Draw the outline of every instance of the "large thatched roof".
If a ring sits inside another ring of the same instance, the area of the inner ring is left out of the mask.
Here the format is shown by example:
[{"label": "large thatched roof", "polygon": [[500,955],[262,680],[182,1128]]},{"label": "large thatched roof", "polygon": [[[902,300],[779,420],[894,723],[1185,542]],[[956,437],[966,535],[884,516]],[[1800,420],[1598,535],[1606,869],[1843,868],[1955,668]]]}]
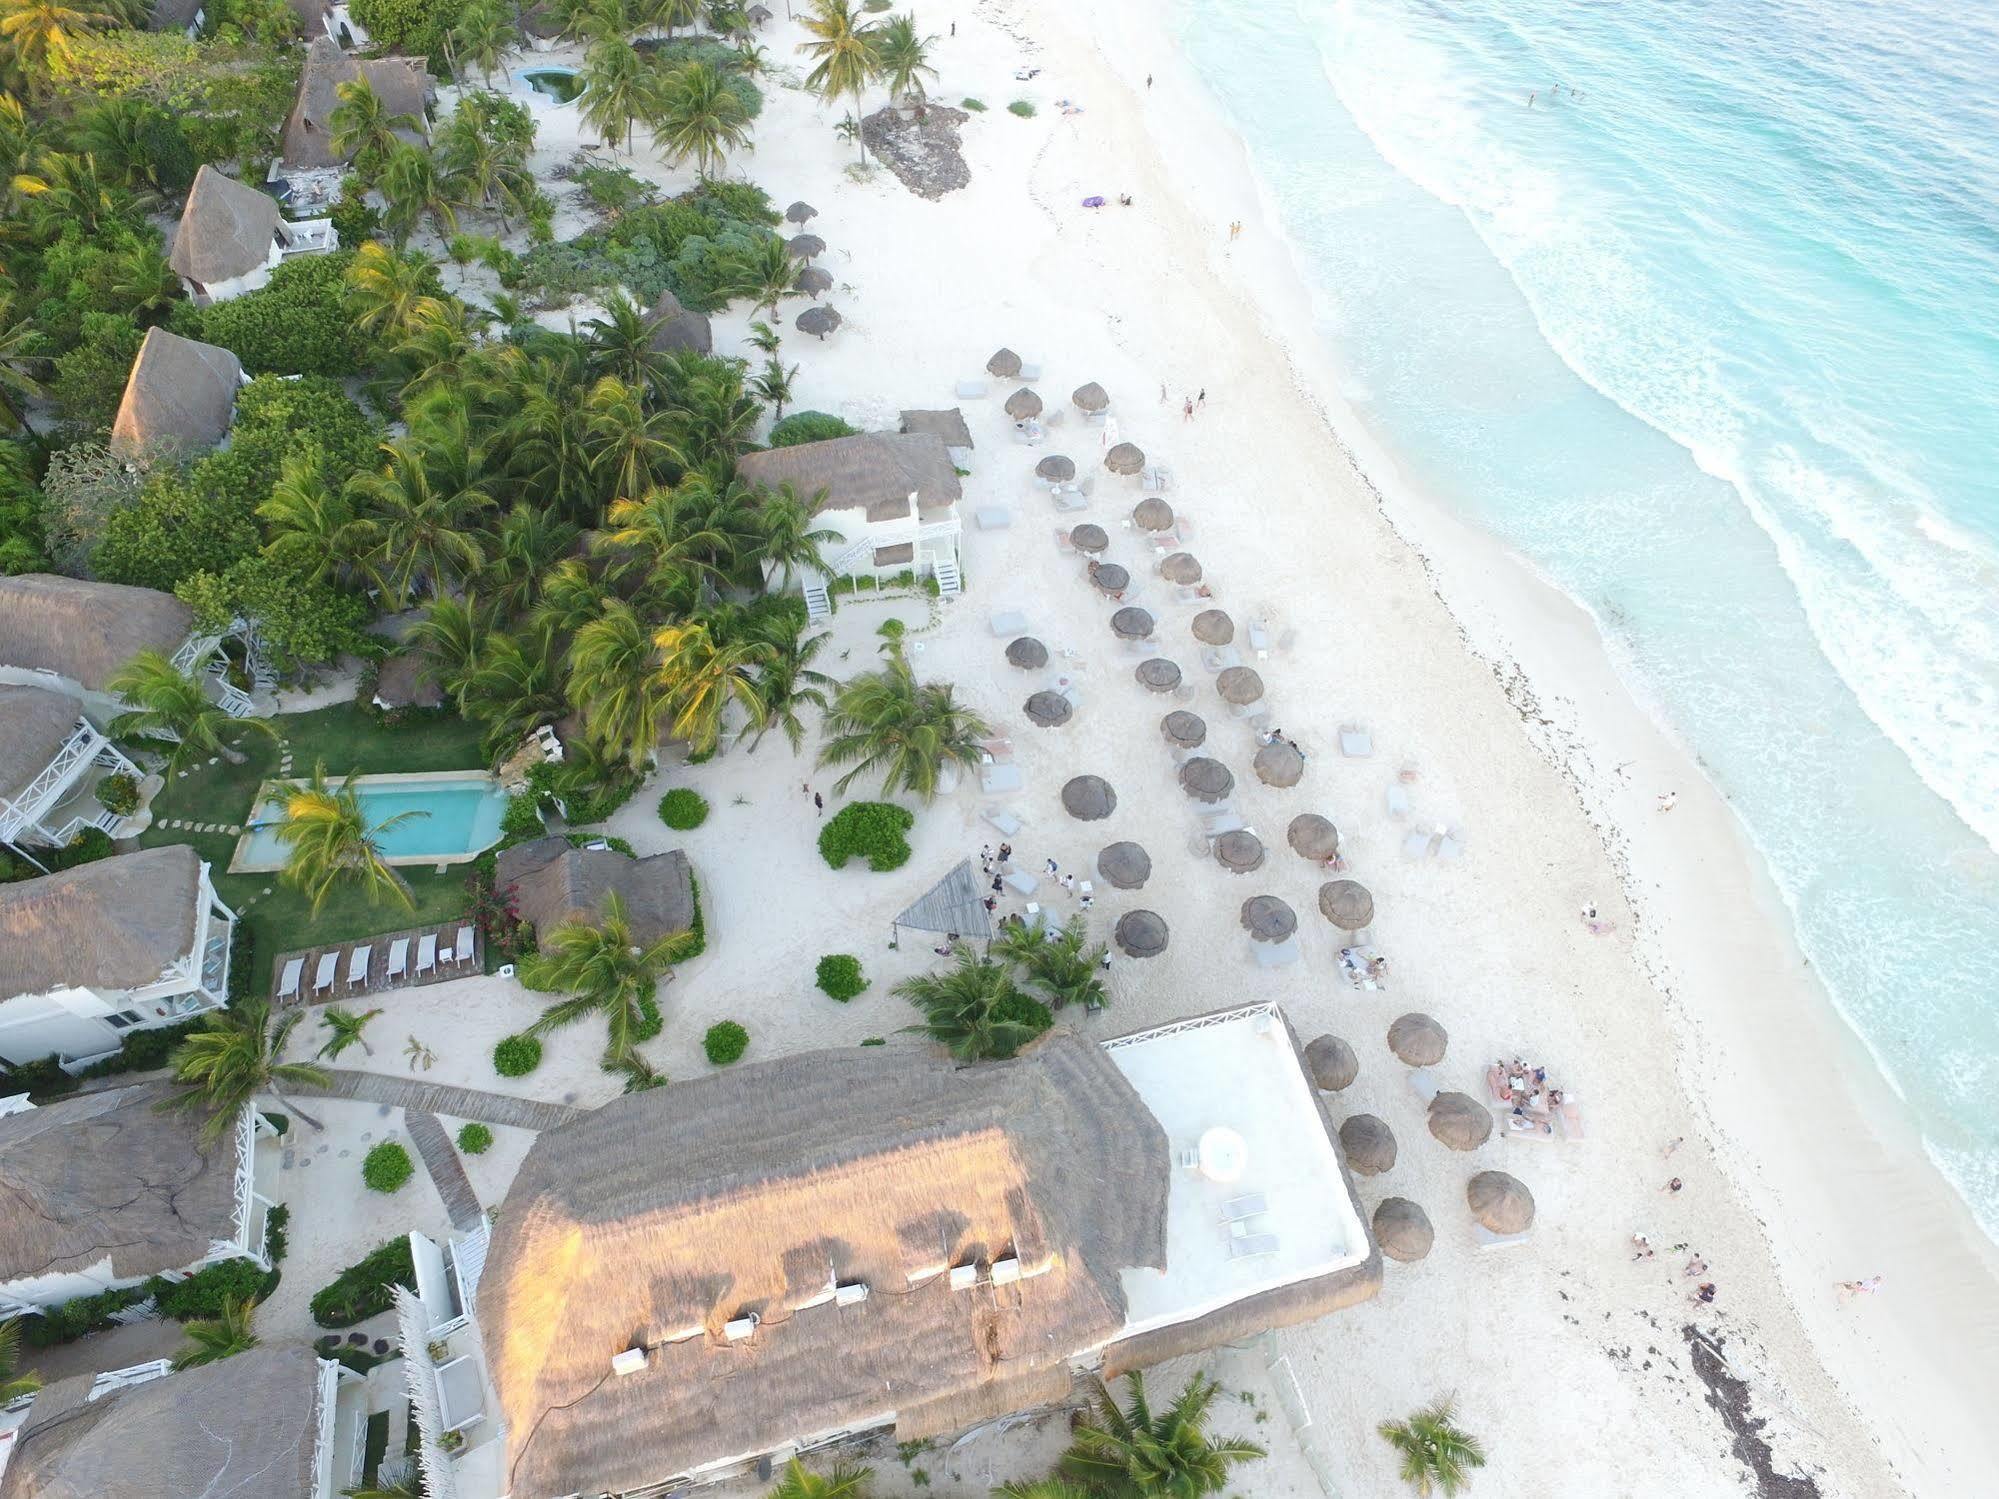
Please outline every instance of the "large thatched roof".
[{"label": "large thatched roof", "polygon": [[47,766],[75,730],[81,716],[75,700],[63,693],[35,686],[0,685],[0,797],[13,798],[26,788]]},{"label": "large thatched roof", "polygon": [[239,358],[227,349],[179,336],[157,326],[149,329],[134,360],[113,423],[109,447],[119,456],[153,459],[194,457],[214,447],[228,434],[243,373]]},{"label": "large thatched roof", "polygon": [[142,649],[155,649],[171,656],[192,632],[193,612],[171,594],[133,586],[77,580],[48,573],[0,577],[0,666],[50,671],[93,691],[101,690],[110,676]]},{"label": "large thatched roof", "polygon": [[397,133],[419,144],[429,139],[425,105],[430,86],[423,59],[397,56],[370,59],[343,52],[331,38],[321,34],[310,41],[293,108],[285,126],[281,144],[282,166],[294,171],[325,169],[340,165],[345,160],[334,152],[331,142],[331,116],[340,103],[337,90],[340,85],[364,76],[390,116],[410,116],[415,128],[404,127]]},{"label": "large thatched roof", "polygon": [[861,509],[870,523],[909,517],[912,493],[921,509],[957,502],[963,490],[944,444],[934,433],[913,433],[866,433],[744,454],[737,462],[738,475],[747,483],[775,490],[781,483],[791,482],[798,496],[817,512]]},{"label": "large thatched roof", "polygon": [[[1120,1270],[1162,1264],[1170,1159],[1165,1136],[1130,1084],[1095,1044],[1057,1034],[1024,1059],[960,1070],[920,1047],[804,1053],[622,1098],[536,1141],[499,1215],[477,1304],[508,1445],[501,1486],[517,1496],[621,1490],[672,1477],[707,1462],[886,1414],[949,1405],[954,1426],[1014,1408],[1020,1381],[1110,1337],[1126,1316]],[[637,1345],[648,1352],[643,1370],[615,1376],[611,1358]],[[761,1320],[748,1339],[729,1341],[723,1324],[753,1313]],[[987,1265],[1013,1257],[1022,1277],[995,1285]],[[979,1284],[953,1290],[949,1267],[979,1265]],[[867,1297],[839,1304],[833,1285],[867,1287]]]},{"label": "large thatched roof", "polygon": [[94,1375],[79,1375],[49,1386],[36,1395],[0,1485],[0,1499],[221,1499],[296,1499],[315,1492],[315,1452],[318,1429],[318,1361],[308,1348],[259,1347],[212,1364],[149,1380],[89,1401]]},{"label": "large thatched roof", "polygon": [[164,1083],[147,1083],[71,1097],[0,1119],[0,1284],[51,1273],[88,1270],[109,1258],[112,1278],[121,1280],[184,1269],[205,1257],[213,1240],[232,1238],[237,1148],[233,1131],[210,1149],[200,1142],[200,1114],[158,1112],[156,1104],[172,1090]]},{"label": "large thatched roof", "polygon": [[267,263],[281,218],[277,203],[268,194],[227,176],[213,166],[205,164],[198,171],[182,213],[168,260],[176,274],[204,284],[228,281],[248,273]]},{"label": "large thatched roof", "polygon": [[109,993],[154,983],[168,965],[186,956],[193,945],[199,912],[200,859],[188,845],[168,845],[115,856],[35,879],[0,885],[0,1000],[76,986]]},{"label": "large thatched roof", "polygon": [[501,851],[494,870],[497,889],[513,888],[518,912],[543,938],[565,922],[596,923],[602,917],[607,899],[614,892],[623,897],[635,941],[646,944],[691,928],[694,904],[689,861],[681,850],[634,858],[610,849],[575,849],[565,837],[551,835]]}]

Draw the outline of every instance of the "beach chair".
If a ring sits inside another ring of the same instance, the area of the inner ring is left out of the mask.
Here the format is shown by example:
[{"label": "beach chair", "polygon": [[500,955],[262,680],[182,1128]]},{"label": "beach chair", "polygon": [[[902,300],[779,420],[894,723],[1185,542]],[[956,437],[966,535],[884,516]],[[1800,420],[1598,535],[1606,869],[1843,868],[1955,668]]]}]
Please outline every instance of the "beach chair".
[{"label": "beach chair", "polygon": [[1015,609],[1008,609],[991,616],[989,627],[992,635],[996,638],[1005,639],[1029,633],[1029,622],[1024,613]]},{"label": "beach chair", "polygon": [[321,954],[316,966],[312,990],[315,995],[328,992],[332,989],[337,974],[338,952],[328,951]]},{"label": "beach chair", "polygon": [[1251,942],[1251,947],[1255,962],[1260,968],[1271,969],[1293,966],[1299,962],[1302,954],[1295,936],[1280,943]]},{"label": "beach chair", "polygon": [[1371,735],[1359,725],[1347,724],[1339,728],[1339,742],[1342,755],[1349,758],[1364,758],[1371,757],[1373,750]]},{"label": "beach chair", "polygon": [[1272,1233],[1232,1237],[1228,1242],[1228,1253],[1231,1260],[1257,1257],[1276,1253],[1281,1245],[1278,1237]]},{"label": "beach chair", "polygon": [[457,960],[462,963],[468,963],[473,960],[476,950],[476,942],[474,928],[469,925],[463,925],[458,930],[454,950]]},{"label": "beach chair", "polygon": [[1385,804],[1390,817],[1399,821],[1407,818],[1410,814],[1411,806],[1407,791],[1399,784],[1391,784],[1385,795]]},{"label": "beach chair", "polygon": [[1441,1088],[1435,1075],[1430,1069],[1419,1067],[1411,1070],[1408,1075],[1408,1081],[1411,1089],[1426,1106],[1436,1098]]},{"label": "beach chair", "polygon": [[978,530],[993,531],[1011,528],[1012,512],[1008,508],[997,506],[979,506],[975,512],[975,519]]},{"label": "beach chair", "polygon": [[407,976],[409,942],[407,938],[397,938],[390,945],[384,981],[392,981]]},{"label": "beach chair", "polygon": [[1263,1193],[1250,1193],[1231,1200],[1223,1205],[1222,1216],[1224,1222],[1232,1223],[1268,1213],[1267,1199]]},{"label": "beach chair", "polygon": [[1022,896],[1032,895],[1038,887],[1038,879],[1027,871],[1016,869],[1004,874],[1003,879],[1006,886]]},{"label": "beach chair", "polygon": [[436,956],[437,943],[435,934],[425,934],[419,938],[415,972],[418,977],[436,969]]},{"label": "beach chair", "polygon": [[958,381],[954,389],[954,394],[957,399],[966,400],[984,398],[989,392],[988,382],[981,380],[969,379]]},{"label": "beach chair", "polygon": [[982,819],[1005,837],[1010,838],[1018,835],[1024,824],[1019,814],[1011,808],[987,808],[982,811]]},{"label": "beach chair", "polygon": [[305,961],[302,956],[287,961],[282,971],[276,998],[280,1001],[299,998],[299,989]]},{"label": "beach chair", "polygon": [[989,764],[981,767],[980,776],[981,789],[989,795],[1021,790],[1024,785],[1024,778],[1019,767],[1011,764]]},{"label": "beach chair", "polygon": [[365,988],[372,954],[372,944],[362,944],[351,950],[346,971],[346,982],[348,989]]}]

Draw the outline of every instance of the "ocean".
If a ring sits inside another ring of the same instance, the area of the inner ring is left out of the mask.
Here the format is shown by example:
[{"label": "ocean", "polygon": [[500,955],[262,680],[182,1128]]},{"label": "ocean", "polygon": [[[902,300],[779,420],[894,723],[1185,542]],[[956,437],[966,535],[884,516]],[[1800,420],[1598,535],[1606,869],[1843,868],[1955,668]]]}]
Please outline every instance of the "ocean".
[{"label": "ocean", "polygon": [[1593,614],[1633,692],[1688,745],[1739,815],[1791,908],[1803,950],[1990,1235],[1999,1238],[1999,120],[1999,10],[1927,0],[1701,0],[1169,0],[1181,48],[1245,141],[1347,384],[1341,395],[1407,479],[1513,547]]}]

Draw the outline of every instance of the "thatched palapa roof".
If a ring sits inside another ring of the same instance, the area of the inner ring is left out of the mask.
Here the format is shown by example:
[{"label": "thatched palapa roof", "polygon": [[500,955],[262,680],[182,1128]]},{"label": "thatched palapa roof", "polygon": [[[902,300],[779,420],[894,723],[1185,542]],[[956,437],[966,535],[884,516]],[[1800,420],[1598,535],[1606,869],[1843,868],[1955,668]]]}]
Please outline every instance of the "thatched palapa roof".
[{"label": "thatched palapa roof", "polygon": [[39,776],[75,731],[81,717],[76,701],[64,693],[33,686],[0,685],[0,797],[13,799]]},{"label": "thatched palapa roof", "polygon": [[500,891],[513,887],[519,916],[533,924],[543,939],[564,922],[595,924],[601,919],[609,896],[614,892],[623,897],[634,940],[644,945],[691,928],[694,909],[691,868],[684,852],[677,850],[636,858],[608,849],[575,849],[565,837],[552,835],[502,850],[496,862],[495,885]]},{"label": "thatched palapa roof", "polygon": [[0,666],[49,671],[75,682],[88,691],[101,691],[109,677],[141,650],[152,649],[171,656],[193,631],[193,610],[170,594],[145,588],[73,579],[51,574],[26,574],[0,578]]},{"label": "thatched palapa roof", "polygon": [[[1055,1034],[1026,1058],[965,1069],[916,1047],[809,1052],[622,1098],[537,1140],[498,1215],[477,1304],[507,1443],[501,1485],[515,1495],[624,1491],[716,1460],[898,1411],[937,1431],[1013,1409],[1022,1388],[1114,1334],[1126,1317],[1120,1271],[1164,1264],[1169,1142],[1132,1087],[1097,1045]],[[610,1360],[633,1346],[646,1349],[644,1369],[614,1376]],[[980,1266],[977,1286],[953,1290],[949,1267]],[[1012,1257],[1022,1276],[994,1284],[988,1265]],[[723,1325],[755,1313],[751,1336],[731,1342]],[[834,1286],[867,1287],[867,1296],[840,1304]]]},{"label": "thatched palapa roof", "polygon": [[243,382],[243,367],[235,354],[224,348],[181,337],[157,326],[148,330],[132,366],[112,426],[109,448],[119,457],[154,459],[195,456],[216,446],[229,433],[237,391]]},{"label": "thatched palapa roof", "polygon": [[78,986],[113,994],[157,982],[167,967],[187,956],[193,946],[199,913],[201,861],[188,845],[166,845],[103,859],[62,872],[0,886],[0,1000]]},{"label": "thatched palapa roof", "polygon": [[321,35],[310,40],[295,100],[282,136],[280,158],[283,167],[293,171],[319,170],[340,166],[345,159],[334,152],[331,141],[331,116],[339,105],[338,86],[365,77],[390,117],[407,116],[412,123],[397,130],[398,135],[414,144],[428,143],[426,104],[430,86],[424,59],[409,57],[362,58],[345,52],[329,37]]},{"label": "thatched palapa roof", "polygon": [[787,481],[816,512],[863,509],[870,523],[910,517],[912,498],[922,510],[949,505],[960,499],[962,488],[944,443],[933,433],[865,433],[743,454],[737,461],[737,475],[749,484],[774,489]]},{"label": "thatched palapa roof", "polygon": [[268,194],[227,176],[210,164],[200,166],[181,216],[168,259],[176,274],[204,284],[228,281],[251,272],[268,262],[282,215],[277,204]]},{"label": "thatched palapa roof", "polygon": [[900,413],[900,431],[905,434],[928,433],[938,438],[947,448],[974,448],[973,439],[960,407],[932,410],[905,410]]}]

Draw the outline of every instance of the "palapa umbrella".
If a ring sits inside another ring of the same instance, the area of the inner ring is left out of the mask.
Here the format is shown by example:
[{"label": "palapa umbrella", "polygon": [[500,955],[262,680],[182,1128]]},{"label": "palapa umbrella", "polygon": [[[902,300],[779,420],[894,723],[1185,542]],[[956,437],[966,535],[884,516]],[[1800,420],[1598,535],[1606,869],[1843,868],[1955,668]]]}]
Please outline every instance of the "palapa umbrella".
[{"label": "palapa umbrella", "polygon": [[[1331,821],[1316,813],[1302,813],[1292,819],[1287,830],[1287,840],[1294,851],[1307,860],[1319,862],[1337,857],[1339,850],[1338,830]],[[1321,902],[1322,913],[1330,916],[1322,893]]]},{"label": "palapa umbrella", "polygon": [[1433,1018],[1420,1012],[1410,1012],[1399,1017],[1388,1030],[1388,1043],[1391,1050],[1399,1059],[1411,1066],[1428,1067],[1441,1062],[1446,1052],[1448,1037],[1443,1027]]},{"label": "palapa umbrella", "polygon": [[1240,916],[1241,925],[1248,931],[1255,941],[1280,942],[1292,936],[1296,929],[1297,919],[1294,911],[1288,904],[1276,896],[1265,894],[1251,897],[1243,903]]},{"label": "palapa umbrella", "polygon": [[1296,785],[1302,776],[1304,760],[1299,751],[1286,740],[1274,740],[1260,749],[1254,758],[1253,767],[1257,776],[1264,784],[1279,788],[1288,788]]},{"label": "palapa umbrella", "polygon": [[1151,657],[1140,663],[1135,672],[1136,679],[1143,686],[1152,691],[1162,693],[1173,691],[1180,685],[1182,675],[1180,667],[1169,659],[1162,657]]},{"label": "palapa umbrella", "polygon": [[1490,1232],[1497,1234],[1525,1233],[1533,1222],[1535,1211],[1533,1196],[1523,1182],[1505,1172],[1483,1171],[1472,1177],[1467,1187],[1467,1202],[1477,1222]]},{"label": "palapa umbrella", "polygon": [[1362,1113],[1349,1117],[1339,1127],[1339,1140],[1350,1169],[1361,1175],[1370,1176],[1378,1175],[1394,1167],[1397,1155],[1396,1141],[1388,1125],[1377,1116]]},{"label": "palapa umbrella", "polygon": [[1092,569],[1089,575],[1092,585],[1101,593],[1108,595],[1119,595],[1127,590],[1130,584],[1129,573],[1121,564],[1106,563]]},{"label": "palapa umbrella", "polygon": [[1018,376],[1022,367],[1021,357],[1008,348],[1002,347],[993,354],[986,363],[987,371],[997,379],[1011,379]]},{"label": "palapa umbrella", "polygon": [[1383,1253],[1400,1262],[1413,1262],[1425,1258],[1434,1244],[1434,1230],[1422,1207],[1400,1196],[1382,1200],[1372,1219],[1376,1239]]},{"label": "palapa umbrella", "polygon": [[1191,553],[1176,552],[1163,559],[1159,567],[1160,574],[1170,582],[1180,585],[1191,585],[1199,582],[1204,574],[1201,565]]},{"label": "palapa umbrella", "polygon": [[788,242],[788,249],[793,258],[809,262],[825,252],[826,245],[823,239],[814,234],[804,233],[792,237]]},{"label": "palapa umbrella", "polygon": [[1062,804],[1072,817],[1083,821],[1100,820],[1109,816],[1116,806],[1116,795],[1109,783],[1096,775],[1082,775],[1071,779],[1064,786],[1061,795]]},{"label": "palapa umbrella", "polygon": [[1165,715],[1161,722],[1161,730],[1168,743],[1184,748],[1197,748],[1205,742],[1207,730],[1204,720],[1194,713],[1183,710],[1175,710]]},{"label": "palapa umbrella", "polygon": [[1236,666],[1226,668],[1217,675],[1216,683],[1218,692],[1225,701],[1235,706],[1244,706],[1255,702],[1262,698],[1265,689],[1259,674],[1249,667]]},{"label": "palapa umbrella", "polygon": [[1070,543],[1077,551],[1089,554],[1100,554],[1108,548],[1109,538],[1103,528],[1093,523],[1082,523],[1072,528],[1068,535]]},{"label": "palapa umbrella", "polygon": [[1144,452],[1133,443],[1122,442],[1109,449],[1105,456],[1105,467],[1113,473],[1128,476],[1139,474],[1144,465]]},{"label": "palapa umbrella", "polygon": [[1203,756],[1189,758],[1181,767],[1179,774],[1180,783],[1190,796],[1207,803],[1217,803],[1227,797],[1234,785],[1233,776],[1220,761]]},{"label": "palapa umbrella", "polygon": [[815,266],[806,266],[800,270],[793,283],[794,289],[815,299],[820,294],[831,289],[834,282],[830,272]]},{"label": "palapa umbrella", "polygon": [[1076,470],[1074,461],[1065,455],[1051,454],[1037,462],[1035,472],[1037,477],[1052,483],[1066,483],[1074,478]]},{"label": "palapa umbrella", "polygon": [[1215,841],[1213,852],[1218,863],[1231,872],[1239,874],[1251,872],[1262,866],[1266,856],[1262,842],[1255,833],[1246,829],[1224,832]]},{"label": "palapa umbrella", "polygon": [[1148,638],[1154,629],[1154,620],[1149,612],[1136,606],[1126,606],[1117,610],[1111,618],[1111,629],[1118,638],[1130,640]]},{"label": "palapa umbrella", "polygon": [[1030,670],[1042,668],[1047,664],[1049,656],[1045,645],[1036,638],[1024,636],[1012,641],[1006,648],[1006,658],[1010,664],[1018,668]]},{"label": "palapa umbrella", "polygon": [[1437,1140],[1454,1150],[1469,1151],[1477,1148],[1489,1139],[1493,1130],[1493,1118],[1490,1110],[1463,1092],[1445,1091],[1436,1095],[1429,1104],[1428,1119],[1430,1131]]},{"label": "palapa umbrella", "polygon": [[1233,641],[1235,630],[1231,617],[1224,611],[1217,609],[1207,609],[1197,614],[1192,622],[1191,629],[1195,638],[1202,643],[1213,646],[1226,646]]},{"label": "palapa umbrella", "polygon": [[786,211],[785,219],[793,224],[802,226],[809,220],[817,216],[817,210],[810,204],[800,200],[792,203]]},{"label": "palapa umbrella", "polygon": [[1114,939],[1121,950],[1130,956],[1138,958],[1154,957],[1164,952],[1168,944],[1168,928],[1166,922],[1156,913],[1146,910],[1133,910],[1120,917],[1114,929]]},{"label": "palapa umbrella", "polygon": [[1031,388],[1021,387],[1008,397],[1004,406],[1007,415],[1016,420],[1032,419],[1043,411],[1042,399]]},{"label": "palapa umbrella", "polygon": [[1135,890],[1143,887],[1151,872],[1151,862],[1149,856],[1141,846],[1135,842],[1123,841],[1106,846],[1097,857],[1097,872],[1108,884],[1122,890]]},{"label": "palapa umbrella", "polygon": [[1330,1034],[1323,1034],[1307,1045],[1304,1053],[1307,1071],[1318,1088],[1325,1091],[1342,1091],[1357,1079],[1359,1069],[1357,1056],[1345,1040]]},{"label": "palapa umbrella", "polygon": [[803,311],[794,322],[799,330],[815,336],[823,340],[827,334],[841,326],[843,319],[836,309],[826,304],[817,304]]},{"label": "palapa umbrella", "polygon": [[1024,708],[1025,714],[1035,725],[1043,727],[1055,727],[1066,723],[1072,715],[1073,710],[1069,700],[1057,692],[1044,690],[1028,696]]},{"label": "palapa umbrella", "polygon": [[1077,388],[1071,396],[1077,407],[1088,414],[1106,410],[1110,403],[1109,396],[1102,386],[1095,382],[1089,382]]},{"label": "palapa umbrella", "polygon": [[1142,529],[1155,532],[1167,530],[1173,526],[1175,517],[1171,505],[1162,498],[1156,496],[1143,499],[1132,510],[1132,520]]},{"label": "palapa umbrella", "polygon": [[1356,881],[1343,879],[1329,882],[1321,886],[1318,897],[1320,911],[1332,924],[1348,932],[1357,932],[1369,925],[1374,913],[1373,899],[1367,889]]}]

